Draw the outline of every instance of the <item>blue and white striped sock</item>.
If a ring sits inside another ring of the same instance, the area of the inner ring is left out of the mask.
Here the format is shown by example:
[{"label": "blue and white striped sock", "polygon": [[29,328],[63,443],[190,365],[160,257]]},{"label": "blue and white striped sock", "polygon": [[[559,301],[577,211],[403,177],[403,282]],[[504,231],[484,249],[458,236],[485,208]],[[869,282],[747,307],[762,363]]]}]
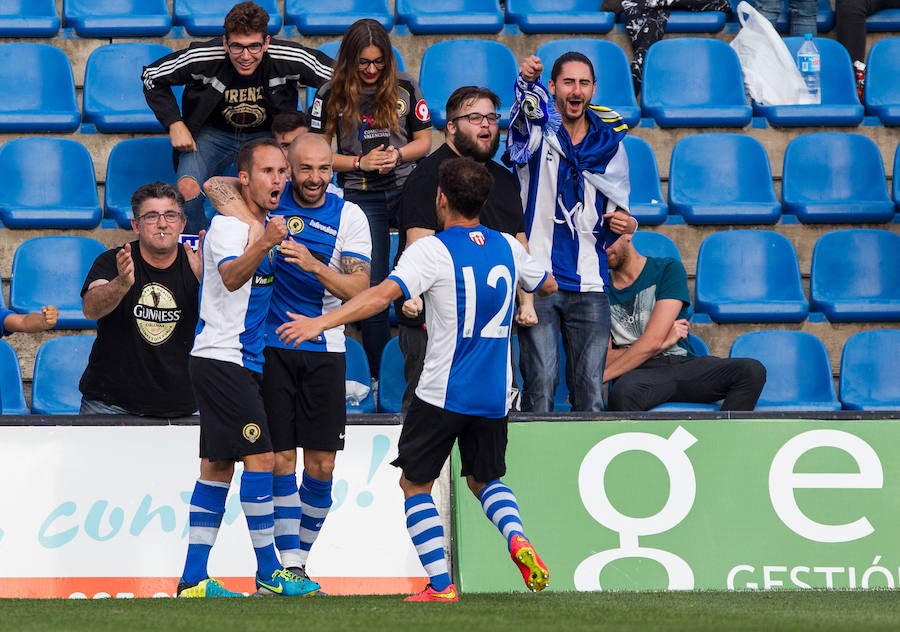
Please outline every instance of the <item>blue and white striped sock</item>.
[{"label": "blue and white striped sock", "polygon": [[282,567],[276,553],[274,542],[274,508],[272,495],[273,489],[273,476],[271,472],[249,472],[245,470],[241,477],[240,497],[241,503],[247,522],[255,554],[257,559],[258,573],[261,578],[269,579],[275,571]]},{"label": "blue and white striped sock", "polygon": [[480,492],[479,497],[484,513],[494,524],[507,541],[508,546],[514,535],[520,535],[524,537],[524,528],[522,524],[515,495],[510,488],[497,479],[486,485]]},{"label": "blue and white striped sock", "polygon": [[198,479],[195,484],[190,503],[188,547],[184,570],[180,581],[190,584],[194,584],[208,577],[207,567],[211,549],[216,539],[225,511],[226,500],[230,485],[226,483],[211,481],[205,481]]},{"label": "blue and white striped sock", "polygon": [[452,583],[444,550],[444,530],[431,494],[423,493],[408,497],[405,502],[406,522],[408,531],[420,560],[426,572],[429,576],[431,585],[438,591],[444,590]]},{"label": "blue and white striped sock", "polygon": [[296,474],[292,473],[287,475],[275,475],[273,481],[274,521],[274,541],[284,567],[290,567],[301,566],[300,539],[301,507],[296,478]]},{"label": "blue and white striped sock", "polygon": [[328,513],[332,505],[332,480],[322,481],[309,476],[304,471],[299,491],[301,510],[299,537],[300,566],[305,566],[312,546],[318,537]]}]

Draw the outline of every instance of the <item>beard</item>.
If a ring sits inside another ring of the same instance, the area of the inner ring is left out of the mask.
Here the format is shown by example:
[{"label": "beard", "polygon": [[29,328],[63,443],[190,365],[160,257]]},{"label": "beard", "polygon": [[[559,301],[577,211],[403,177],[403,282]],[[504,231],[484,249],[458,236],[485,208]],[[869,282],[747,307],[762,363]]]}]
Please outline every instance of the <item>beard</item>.
[{"label": "beard", "polygon": [[292,188],[295,199],[306,206],[316,206],[324,197],[327,186],[321,188],[319,193],[315,197],[311,197],[309,193],[299,184],[294,181],[291,182]]},{"label": "beard", "polygon": [[464,133],[458,133],[454,139],[454,145],[461,155],[471,157],[479,162],[485,163],[492,159],[499,146],[499,133],[493,138],[488,148],[485,150],[479,145],[477,136],[471,135]]}]

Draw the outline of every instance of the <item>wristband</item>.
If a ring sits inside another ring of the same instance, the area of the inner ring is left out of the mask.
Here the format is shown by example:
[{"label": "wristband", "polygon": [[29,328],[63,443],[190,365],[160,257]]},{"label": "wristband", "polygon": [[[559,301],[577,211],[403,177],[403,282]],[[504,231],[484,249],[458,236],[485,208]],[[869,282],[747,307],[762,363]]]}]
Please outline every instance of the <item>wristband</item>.
[{"label": "wristband", "polygon": [[396,164],[396,166],[398,166],[403,163],[403,156],[400,148],[396,148],[396,149],[398,156],[398,160]]},{"label": "wristband", "polygon": [[361,153],[356,156],[354,163],[354,169],[357,170],[361,170],[361,161],[362,153]]}]

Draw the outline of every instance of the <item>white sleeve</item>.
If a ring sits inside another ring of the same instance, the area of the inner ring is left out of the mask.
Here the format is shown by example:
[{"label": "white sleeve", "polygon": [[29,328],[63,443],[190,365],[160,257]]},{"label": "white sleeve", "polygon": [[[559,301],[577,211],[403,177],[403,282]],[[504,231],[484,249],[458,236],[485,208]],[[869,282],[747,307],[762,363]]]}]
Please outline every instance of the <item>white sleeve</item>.
[{"label": "white sleeve", "polygon": [[406,299],[421,295],[432,286],[435,280],[438,267],[438,260],[446,258],[446,248],[440,240],[433,236],[428,236],[417,240],[408,246],[401,255],[397,265],[388,277],[395,281],[401,286]]},{"label": "white sleeve", "polygon": [[547,271],[535,261],[525,249],[520,242],[510,235],[503,234],[506,239],[510,243],[515,261],[517,276],[517,280],[527,292],[533,292],[539,289],[548,275]]},{"label": "white sleeve", "polygon": [[204,247],[210,254],[211,260],[218,268],[225,260],[237,258],[243,253],[247,246],[250,226],[234,217],[216,215],[212,220],[210,227],[204,238]]},{"label": "white sleeve", "polygon": [[350,256],[359,258],[371,262],[371,252],[372,248],[370,231],[368,221],[362,209],[354,203],[345,201],[342,211],[339,232],[340,243],[338,249],[341,256]]}]

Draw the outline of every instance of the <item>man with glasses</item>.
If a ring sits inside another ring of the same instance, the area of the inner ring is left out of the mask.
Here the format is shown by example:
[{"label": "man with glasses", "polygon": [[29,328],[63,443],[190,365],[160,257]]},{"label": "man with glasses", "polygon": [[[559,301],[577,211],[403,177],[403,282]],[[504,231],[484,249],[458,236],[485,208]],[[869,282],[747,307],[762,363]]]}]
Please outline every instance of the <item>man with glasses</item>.
[{"label": "man with glasses", "polygon": [[[222,173],[234,162],[241,145],[256,137],[271,136],[272,117],[277,113],[297,110],[300,84],[318,87],[330,78],[332,61],[327,55],[290,41],[273,39],[267,34],[269,15],[261,6],[249,1],[236,4],[225,17],[223,37],[195,43],[187,48],[167,55],[145,67],[142,74],[145,98],[159,121],[168,132],[176,155],[178,188],[186,200],[185,208],[188,219],[186,232],[194,234],[209,225],[204,210],[201,184],[211,177]],[[181,109],[172,90],[172,86],[184,86]]]},{"label": "man with glasses", "polygon": [[198,255],[190,247],[181,245],[179,237],[185,226],[182,195],[172,186],[159,181],[140,186],[132,196],[132,227],[139,239],[107,251],[95,259],[81,290],[84,316],[97,320],[97,336],[79,386],[83,396],[81,414],[125,414],[163,418],[191,416],[196,408],[188,372],[188,353],[192,346],[198,315],[198,292],[201,263]]},{"label": "man with glasses", "polygon": [[[499,145],[499,97],[487,87],[463,86],[453,92],[446,103],[447,121],[444,144],[420,162],[407,179],[401,199],[399,242],[397,260],[405,248],[420,238],[434,234],[440,230],[434,204],[438,183],[438,172],[441,164],[454,157],[469,157],[486,166],[493,179],[481,216],[481,223],[485,226],[514,236],[527,248],[524,229],[523,210],[517,182],[511,172],[493,160]],[[408,408],[422,371],[427,337],[422,297],[417,296],[397,305],[400,347],[404,355],[407,388],[403,398],[403,409]],[[534,323],[532,295],[519,291],[520,304],[516,319],[519,326],[528,326]]]}]

